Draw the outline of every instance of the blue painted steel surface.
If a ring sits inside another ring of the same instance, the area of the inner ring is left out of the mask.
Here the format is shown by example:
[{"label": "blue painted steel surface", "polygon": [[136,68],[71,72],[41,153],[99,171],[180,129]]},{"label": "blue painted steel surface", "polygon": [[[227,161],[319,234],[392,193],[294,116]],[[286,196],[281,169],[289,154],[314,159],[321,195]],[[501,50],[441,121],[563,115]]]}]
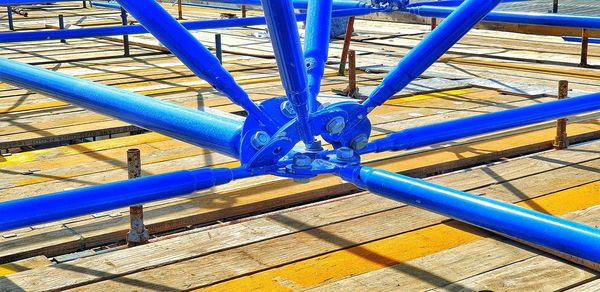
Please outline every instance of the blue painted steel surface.
[{"label": "blue painted steel surface", "polygon": [[[581,43],[582,41],[582,37],[577,37],[565,36],[563,37],[562,37],[564,41],[571,42],[576,42]],[[593,44],[600,44],[600,38],[589,38],[588,41],[588,43]]]},{"label": "blue painted steel surface", "polygon": [[113,9],[120,10],[121,8],[121,7],[118,3],[110,2],[93,1],[91,2],[93,6],[108,8]]},{"label": "blue painted steel surface", "polygon": [[8,0],[0,2],[1,5],[14,5],[14,6],[18,5],[39,4],[45,4],[59,2],[79,2],[82,0],[51,0],[47,1],[41,0]]},{"label": "blue painted steel surface", "polygon": [[320,84],[324,74],[325,65],[328,57],[329,40],[330,38],[329,33],[331,25],[331,19],[333,0],[308,0],[307,18],[305,32],[305,39],[304,56],[307,68],[309,93],[308,106],[310,112],[316,111],[317,107],[316,97],[320,91]]},{"label": "blue painted steel surface", "polygon": [[544,214],[507,203],[471,194],[390,172],[366,167],[345,169],[342,173],[343,178],[373,193],[437,213],[507,236],[517,238],[561,252],[600,264],[600,230],[596,228]]},{"label": "blue painted steel surface", "polygon": [[14,26],[13,13],[12,8],[11,6],[7,6],[7,18],[9,26],[9,30],[14,30]]},{"label": "blue painted steel surface", "polygon": [[166,47],[175,55],[191,70],[198,76],[208,82],[216,89],[224,94],[235,103],[243,108],[251,115],[268,126],[272,126],[272,121],[266,114],[262,112],[243,89],[237,84],[232,76],[222,66],[217,58],[159,4],[154,0],[118,0],[122,7],[126,9],[136,20],[150,32]]},{"label": "blue painted steel surface", "polygon": [[[360,1],[338,0],[333,1],[334,9],[342,9],[363,8],[370,7],[370,4],[365,1]],[[261,6],[261,0],[212,0],[209,2],[221,3],[225,3],[243,5],[252,5]],[[294,8],[302,9],[306,9],[309,5],[309,0],[293,0],[292,2]],[[279,0],[282,1],[288,1],[286,0]]]},{"label": "blue painted steel surface", "polygon": [[119,89],[87,81],[3,58],[0,58],[0,81],[8,83],[35,91],[102,114],[108,115],[143,128],[161,133],[171,137],[233,156],[238,158],[240,143],[240,137],[242,122],[223,116],[183,107]]},{"label": "blue painted steel surface", "polygon": [[440,123],[407,129],[391,134],[384,138],[376,140],[369,144],[363,152],[373,152],[405,150],[426,146],[462,138],[528,125],[592,111],[600,110],[600,93],[592,94],[549,102],[486,114]]},{"label": "blue painted steel surface", "polygon": [[[509,23],[530,24],[534,25],[553,26],[581,28],[600,29],[600,17],[583,16],[575,15],[548,14],[538,13],[526,13],[499,11],[495,11],[488,14],[483,20],[485,21]],[[447,7],[425,6],[407,8],[407,12],[418,15],[428,17],[446,18],[455,9]]]},{"label": "blue painted steel surface", "polygon": [[307,74],[294,12],[290,0],[262,0],[263,7],[279,71],[286,94],[287,98],[294,107],[301,129],[301,136],[303,141],[308,145],[314,141],[308,121],[309,116],[308,103],[309,96],[307,78]]},{"label": "blue painted steel surface", "polygon": [[0,203],[0,231],[36,225],[57,220],[116,209],[163,199],[190,194],[194,192],[230,182],[238,176],[244,176],[243,171],[228,169],[205,169],[185,170],[95,186],[61,192],[23,199]]},{"label": "blue painted steel surface", "polygon": [[[71,29],[62,31],[58,30],[47,30],[27,32],[6,32],[0,34],[0,43],[46,40],[53,40],[92,37],[97,37],[108,36],[144,34],[149,32],[141,25],[130,25],[128,26],[112,26],[76,29]],[[257,17],[239,18],[216,20],[209,20],[180,22],[187,30],[198,30],[222,28],[247,26],[262,25],[266,24],[265,17]],[[341,17],[365,15],[378,10],[367,8],[360,8],[356,9],[340,10],[332,12],[334,17]],[[306,14],[296,14],[296,21],[303,21],[307,18]]]},{"label": "blue painted steel surface", "polygon": [[377,87],[363,104],[369,112],[376,107],[381,105],[388,99],[408,85],[408,84],[419,76],[456,43],[489,12],[500,3],[500,0],[489,0],[485,1],[475,0],[467,0],[446,19],[421,42],[403,58],[400,62],[384,79],[381,84]]}]

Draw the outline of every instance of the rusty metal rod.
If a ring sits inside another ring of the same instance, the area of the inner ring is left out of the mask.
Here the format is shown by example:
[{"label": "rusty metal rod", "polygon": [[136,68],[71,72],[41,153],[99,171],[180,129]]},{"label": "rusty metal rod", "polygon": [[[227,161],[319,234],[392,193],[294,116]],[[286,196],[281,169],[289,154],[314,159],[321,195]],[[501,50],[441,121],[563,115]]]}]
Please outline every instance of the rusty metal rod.
[{"label": "rusty metal rod", "polygon": [[349,68],[349,73],[348,77],[349,83],[347,91],[348,92],[348,96],[353,96],[355,95],[357,90],[356,71],[356,54],[355,50],[349,50],[348,58]]},{"label": "rusty metal rod", "polygon": [[[143,206],[141,205],[130,206],[129,214],[130,212],[130,230],[127,235],[127,243],[130,247],[147,243],[149,239],[149,235],[148,231],[145,227],[143,217]],[[129,179],[133,179],[141,177],[141,157],[139,149],[129,149],[127,152],[128,176]]]},{"label": "rusty metal rod", "polygon": [[183,19],[183,15],[182,0],[178,0],[177,4],[178,6],[178,19],[181,20]]},{"label": "rusty metal rod", "polygon": [[352,36],[354,24],[354,17],[350,17],[347,25],[346,32],[344,40],[343,48],[340,62],[340,66],[338,72],[338,76],[344,76],[347,57],[350,46],[350,44]]},{"label": "rusty metal rod", "polygon": [[[557,134],[553,145],[556,150],[565,149],[569,146],[569,143],[566,126],[569,119],[563,118],[557,120],[556,126],[557,130]],[[568,81],[564,80],[560,80],[558,87],[558,99],[563,99],[568,97],[568,93],[569,87]]]},{"label": "rusty metal rod", "polygon": [[588,57],[589,37],[589,33],[588,29],[582,29],[581,53],[581,60],[579,66],[582,67],[588,67]]}]

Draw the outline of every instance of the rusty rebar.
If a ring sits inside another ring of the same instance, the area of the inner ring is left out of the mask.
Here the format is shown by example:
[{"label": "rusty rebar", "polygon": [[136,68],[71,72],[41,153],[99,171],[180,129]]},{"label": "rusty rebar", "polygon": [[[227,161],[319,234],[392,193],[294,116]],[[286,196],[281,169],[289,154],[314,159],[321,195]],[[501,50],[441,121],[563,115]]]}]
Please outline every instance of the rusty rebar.
[{"label": "rusty rebar", "polygon": [[[127,242],[130,247],[147,243],[149,239],[149,235],[148,231],[145,227],[143,217],[143,205],[130,206],[130,230],[127,235]],[[139,149],[130,149],[127,151],[128,179],[133,179],[141,177],[141,157]]]},{"label": "rusty rebar", "polygon": [[[569,119],[563,118],[557,120],[556,124],[557,132],[553,145],[556,150],[565,149],[569,146],[569,143],[566,126]],[[558,87],[558,99],[563,99],[568,97],[568,93],[569,89],[568,81],[564,80],[560,80]]]}]

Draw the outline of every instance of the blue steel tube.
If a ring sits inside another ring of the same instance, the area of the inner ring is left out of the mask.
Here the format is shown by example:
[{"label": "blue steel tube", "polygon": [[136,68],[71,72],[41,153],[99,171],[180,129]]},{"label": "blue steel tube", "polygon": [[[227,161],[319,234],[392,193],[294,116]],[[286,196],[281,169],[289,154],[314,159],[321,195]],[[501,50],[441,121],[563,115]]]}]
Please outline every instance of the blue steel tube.
[{"label": "blue steel tube", "polygon": [[132,124],[196,145],[208,148],[235,157],[239,157],[240,141],[242,122],[227,117],[180,106],[123,90],[80,79],[0,57],[0,81],[47,95]]},{"label": "blue steel tube", "polygon": [[205,169],[186,170],[128,180],[39,196],[0,203],[0,231],[4,231],[19,228],[90,214],[111,210],[184,195],[227,183],[235,179],[250,176],[243,169],[227,169],[223,168],[217,169],[203,168]]},{"label": "blue steel tube", "polygon": [[333,0],[309,0],[308,5],[306,26],[305,33],[305,39],[304,56],[307,69],[309,94],[308,105],[309,111],[313,112],[317,110],[316,103],[316,98],[320,91],[320,85],[324,74],[325,66],[328,56],[329,40],[330,36],[329,33],[331,25],[331,17],[333,4]]},{"label": "blue steel tube", "polygon": [[388,99],[408,85],[412,81],[418,77],[455,44],[473,27],[487,14],[495,8],[502,0],[466,0],[445,20],[422,41],[402,59],[398,65],[385,77],[381,84],[377,87],[363,104],[370,113],[375,107],[382,105]]},{"label": "blue steel tube", "polygon": [[600,263],[600,230],[596,228],[552,216],[520,207],[515,205],[479,196],[437,185],[432,183],[386,171],[367,167],[342,170],[341,176],[346,180],[355,184],[359,187],[379,195],[398,201],[434,212],[503,235],[519,239],[596,263]]},{"label": "blue steel tube", "polygon": [[[333,5],[334,9],[344,9],[361,8],[365,8],[370,6],[370,4],[364,1],[334,0]],[[243,5],[253,5],[260,6],[262,1],[258,0],[211,0],[207,2],[223,3]],[[311,0],[292,0],[293,7],[299,9],[308,9]]]},{"label": "blue steel tube", "polygon": [[[501,11],[495,11],[488,14],[482,21],[509,23],[526,24],[547,26],[570,27],[577,28],[600,29],[600,17],[573,15],[550,14],[536,13],[525,13]],[[448,7],[424,6],[406,8],[407,12],[426,17],[431,17],[444,18],[451,14],[455,9]]]},{"label": "blue steel tube", "polygon": [[407,150],[473,136],[551,120],[592,111],[600,110],[600,93],[599,93],[565,99],[486,114],[440,123],[423,126],[404,130],[391,134],[384,138],[376,140],[363,149],[362,153],[373,152]]},{"label": "blue steel tube", "polygon": [[[0,34],[0,43],[48,40],[54,40],[78,38],[142,34],[149,33],[142,25],[130,25],[128,26],[114,26],[61,30],[48,30],[25,32],[6,32]],[[249,26],[266,24],[265,17],[257,17],[239,18],[216,20],[190,21],[181,23],[187,30],[197,30],[221,28]],[[381,10],[376,10],[369,8],[358,8],[356,9],[339,10],[333,12],[333,17],[342,17],[364,15]],[[302,21],[306,20],[306,14],[296,14],[296,21]]]},{"label": "blue steel tube", "polygon": [[310,145],[314,141],[308,121],[309,112],[308,107],[309,91],[308,93],[307,74],[295,17],[292,5],[290,0],[261,0],[267,23],[274,51],[283,85],[288,99],[294,108],[301,128],[302,138],[306,145]]},{"label": "blue steel tube", "polygon": [[122,7],[126,10],[133,16],[166,47],[175,55],[191,70],[198,76],[210,83],[213,87],[227,96],[235,103],[245,109],[250,115],[266,125],[271,125],[275,123],[264,113],[257,106],[250,98],[248,94],[237,84],[232,76],[223,67],[217,58],[159,4],[154,0],[118,0]]}]

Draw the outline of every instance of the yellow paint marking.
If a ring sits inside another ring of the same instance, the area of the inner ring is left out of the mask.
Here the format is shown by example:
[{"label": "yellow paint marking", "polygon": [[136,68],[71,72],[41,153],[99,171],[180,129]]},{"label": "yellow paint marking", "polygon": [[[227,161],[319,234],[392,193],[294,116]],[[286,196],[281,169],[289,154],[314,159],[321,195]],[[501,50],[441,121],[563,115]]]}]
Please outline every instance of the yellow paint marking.
[{"label": "yellow paint marking", "polygon": [[[487,237],[488,233],[458,222],[454,221],[443,224],[439,224],[369,243],[304,260],[244,277],[238,278],[196,291],[252,291],[256,290],[273,291],[290,291],[294,287],[308,288],[328,282],[333,282],[354,275],[365,273],[435,253]],[[558,216],[574,211],[594,206],[600,204],[600,181],[518,203],[517,205],[528,208],[533,205],[551,214]],[[292,288],[288,283],[293,283]]]},{"label": "yellow paint marking", "polygon": [[0,109],[0,114],[8,113],[25,111],[43,109],[52,107],[56,107],[68,105],[69,104],[59,101],[52,101],[50,102],[46,102],[19,106]]},{"label": "yellow paint marking", "polygon": [[19,271],[11,264],[2,264],[4,265],[0,265],[0,277],[9,275],[17,273]]},{"label": "yellow paint marking", "polygon": [[468,89],[464,89],[450,90],[416,95],[391,99],[384,103],[387,105],[392,105],[409,102],[429,99],[434,98],[441,98],[451,96],[455,96],[467,94],[475,92],[475,90],[471,88],[466,88]]}]

